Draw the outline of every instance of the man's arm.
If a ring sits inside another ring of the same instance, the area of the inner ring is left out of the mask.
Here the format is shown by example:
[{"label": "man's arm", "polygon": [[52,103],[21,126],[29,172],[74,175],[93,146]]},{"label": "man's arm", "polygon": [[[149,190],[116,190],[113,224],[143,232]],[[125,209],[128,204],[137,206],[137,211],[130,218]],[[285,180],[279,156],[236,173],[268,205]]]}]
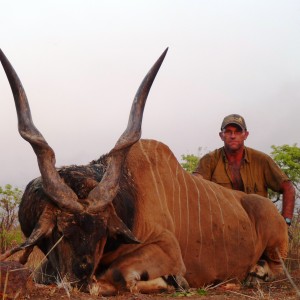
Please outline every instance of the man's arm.
[{"label": "man's arm", "polygon": [[294,210],[295,202],[295,189],[292,183],[289,179],[287,175],[282,171],[276,163],[270,156],[266,155],[266,159],[265,160],[266,164],[264,164],[263,168],[267,186],[272,190],[283,194],[282,209],[282,215],[285,219],[287,218],[292,219]]},{"label": "man's arm", "polygon": [[208,180],[211,180],[211,167],[210,169],[211,163],[211,156],[208,154],[206,154],[200,159],[196,168],[192,174]]},{"label": "man's arm", "polygon": [[294,208],[295,204],[295,189],[291,181],[283,181],[281,185],[281,190],[283,195],[282,214],[283,217],[286,218],[292,219],[293,217]]}]

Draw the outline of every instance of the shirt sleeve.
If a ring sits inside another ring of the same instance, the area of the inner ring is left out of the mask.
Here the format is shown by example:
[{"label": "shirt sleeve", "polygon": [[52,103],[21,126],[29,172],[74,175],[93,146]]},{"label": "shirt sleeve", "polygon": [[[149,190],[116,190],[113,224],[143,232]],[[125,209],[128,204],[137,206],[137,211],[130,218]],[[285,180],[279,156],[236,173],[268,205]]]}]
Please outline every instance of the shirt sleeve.
[{"label": "shirt sleeve", "polygon": [[266,156],[264,172],[265,180],[268,188],[269,188],[276,192],[283,192],[279,189],[284,181],[289,181],[289,179],[287,175],[282,171],[272,158],[267,155]]},{"label": "shirt sleeve", "polygon": [[212,163],[212,157],[210,153],[209,153],[205,155],[199,160],[197,167],[193,173],[194,174],[198,174],[202,175],[204,179],[209,180],[211,180],[212,174],[213,171],[211,167]]}]

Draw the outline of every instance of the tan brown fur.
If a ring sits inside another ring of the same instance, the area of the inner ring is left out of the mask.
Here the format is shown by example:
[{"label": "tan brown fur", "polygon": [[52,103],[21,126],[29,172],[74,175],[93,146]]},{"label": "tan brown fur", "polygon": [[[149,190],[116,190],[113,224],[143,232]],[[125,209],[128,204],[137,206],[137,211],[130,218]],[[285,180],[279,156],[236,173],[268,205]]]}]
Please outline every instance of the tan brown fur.
[{"label": "tan brown fur", "polygon": [[[191,286],[198,287],[211,283],[232,278],[244,279],[249,271],[263,255],[271,262],[277,264],[276,247],[280,251],[281,257],[286,258],[288,243],[286,224],[274,205],[269,199],[224,188],[211,182],[196,177],[184,171],[168,147],[160,142],[152,140],[142,140],[132,146],[128,154],[125,165],[131,175],[137,191],[137,197],[135,223],[133,230],[134,235],[141,241],[145,241],[146,245],[123,245],[113,254],[114,258],[122,253],[126,253],[126,258],[117,264],[123,269],[133,269],[141,263],[143,269],[158,269],[152,272],[153,278],[167,274],[184,274],[186,266],[185,276]],[[108,254],[103,260],[112,261]]]}]

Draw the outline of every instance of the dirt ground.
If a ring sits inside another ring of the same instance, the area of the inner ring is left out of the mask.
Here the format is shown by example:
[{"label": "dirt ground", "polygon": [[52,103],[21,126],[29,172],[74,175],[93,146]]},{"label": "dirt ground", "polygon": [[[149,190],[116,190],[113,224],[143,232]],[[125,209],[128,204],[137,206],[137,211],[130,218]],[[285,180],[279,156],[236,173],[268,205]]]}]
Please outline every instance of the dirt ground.
[{"label": "dirt ground", "polygon": [[16,295],[15,291],[18,289],[17,285],[25,286],[24,282],[27,282],[26,287],[27,287],[17,299],[38,300],[42,299],[49,300],[54,300],[58,299],[65,300],[69,299],[80,300],[92,300],[96,299],[115,300],[145,300],[180,299],[206,300],[217,299],[224,300],[228,299],[233,300],[256,299],[281,300],[300,299],[300,267],[299,258],[298,254],[295,259],[290,260],[291,263],[286,266],[291,270],[288,274],[289,278],[284,274],[272,282],[262,282],[254,287],[247,287],[233,281],[229,281],[214,287],[208,287],[200,289],[192,289],[188,292],[166,293],[146,295],[147,294],[139,294],[123,293],[113,297],[104,297],[81,292],[78,289],[63,287],[62,284],[56,285],[43,285],[33,283],[31,272],[27,273],[29,269],[34,269],[34,264],[39,264],[44,256],[38,249],[35,249],[29,260],[27,268],[21,265],[21,269],[17,269],[18,265],[14,265],[19,254],[12,256],[8,266],[13,270],[17,271],[14,276],[10,275],[8,282],[14,288],[14,292],[7,297],[7,291],[3,295],[5,279],[4,267],[1,265],[6,263],[0,263],[0,299],[14,299]]},{"label": "dirt ground", "polygon": [[151,295],[123,293],[113,297],[103,297],[80,292],[77,290],[68,291],[62,287],[55,286],[37,285],[35,284],[27,295],[19,298],[20,299],[29,299],[33,300],[44,299],[57,299],[92,300],[96,299],[119,300],[158,300],[176,298],[199,299],[203,300],[212,299],[258,299],[280,300],[291,299],[300,299],[299,292],[297,288],[300,289],[300,270],[295,270],[290,274],[294,283],[296,288],[293,285],[285,275],[273,282],[265,283],[261,283],[257,286],[251,288],[242,286],[238,284],[229,282],[219,286],[198,290],[192,289],[188,292],[183,293],[166,293]]}]

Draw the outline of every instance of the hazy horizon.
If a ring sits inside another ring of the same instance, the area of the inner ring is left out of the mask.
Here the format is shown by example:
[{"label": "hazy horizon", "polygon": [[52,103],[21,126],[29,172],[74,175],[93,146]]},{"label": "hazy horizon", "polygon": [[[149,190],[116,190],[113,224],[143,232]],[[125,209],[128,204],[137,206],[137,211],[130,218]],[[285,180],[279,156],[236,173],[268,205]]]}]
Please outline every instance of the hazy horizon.
[{"label": "hazy horizon", "polygon": [[[244,115],[250,134],[245,145],[270,154],[272,145],[300,144],[299,124],[300,96],[300,2],[288,0],[244,1],[233,0],[187,1],[98,1],[94,0],[60,1],[19,1],[1,1],[0,22],[1,48],[12,64],[21,79],[30,103],[34,122],[56,153],[57,167],[72,164],[85,164],[110,150],[126,127],[131,103],[138,87],[149,69],[164,50],[170,48],[149,94],[143,120],[142,137],[160,140],[169,146],[179,161],[182,154],[197,154],[200,146],[206,151],[223,146],[218,134],[223,117],[232,113]],[[8,183],[23,189],[32,178],[39,176],[36,158],[30,145],[19,136],[17,129],[17,119],[11,90],[2,67],[0,73],[0,97],[2,104],[0,123],[2,143],[0,162],[0,187]]]}]

